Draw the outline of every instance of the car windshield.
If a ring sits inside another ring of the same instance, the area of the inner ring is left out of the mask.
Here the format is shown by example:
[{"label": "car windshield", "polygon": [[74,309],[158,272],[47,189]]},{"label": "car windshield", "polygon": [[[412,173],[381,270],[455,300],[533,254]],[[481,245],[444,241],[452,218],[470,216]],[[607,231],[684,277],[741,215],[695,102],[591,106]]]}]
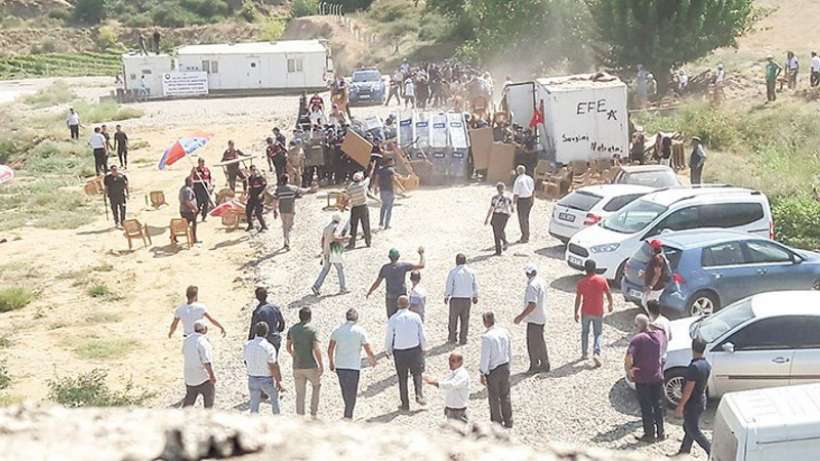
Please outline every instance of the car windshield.
[{"label": "car windshield", "polygon": [[358,72],[354,72],[352,76],[352,82],[371,82],[380,80],[380,75],[378,71],[360,71]]},{"label": "car windshield", "polygon": [[561,206],[582,211],[588,211],[603,198],[602,197],[585,191],[576,191],[561,199],[557,204]]},{"label": "car windshield", "polygon": [[680,185],[679,181],[673,171],[669,170],[656,170],[658,171],[635,172],[625,174],[622,183],[629,184],[647,186],[655,188],[659,188],[672,187]]},{"label": "car windshield", "polygon": [[667,208],[661,205],[645,200],[638,200],[626,206],[622,210],[611,216],[602,222],[602,226],[606,229],[621,233],[630,234],[641,231],[654,221],[658,216],[665,212]]},{"label": "car windshield", "polygon": [[751,298],[747,298],[732,304],[714,314],[714,315],[698,319],[690,328],[690,337],[694,338],[699,335],[706,343],[711,343],[719,338],[727,332],[733,330],[739,325],[744,323],[753,318],[754,314],[751,305]]}]

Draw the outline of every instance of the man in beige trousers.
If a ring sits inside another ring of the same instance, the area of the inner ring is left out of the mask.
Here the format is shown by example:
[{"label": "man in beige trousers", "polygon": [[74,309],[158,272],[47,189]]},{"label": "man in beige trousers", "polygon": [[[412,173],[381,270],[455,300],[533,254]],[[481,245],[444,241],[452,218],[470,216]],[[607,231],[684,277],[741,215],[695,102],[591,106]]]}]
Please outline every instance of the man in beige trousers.
[{"label": "man in beige trousers", "polygon": [[298,415],[305,415],[306,385],[309,380],[312,388],[310,408],[311,417],[316,418],[318,411],[321,384],[320,379],[324,369],[318,337],[313,327],[309,325],[312,315],[310,307],[302,307],[299,311],[299,322],[291,327],[288,332],[286,346],[287,350],[293,357],[293,371],[296,393],[296,411]]}]

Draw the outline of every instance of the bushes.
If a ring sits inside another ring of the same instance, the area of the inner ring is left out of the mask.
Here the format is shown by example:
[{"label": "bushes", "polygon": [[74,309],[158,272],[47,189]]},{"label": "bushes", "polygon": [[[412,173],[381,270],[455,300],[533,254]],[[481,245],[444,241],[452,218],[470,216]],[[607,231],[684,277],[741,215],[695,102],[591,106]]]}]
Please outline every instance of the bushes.
[{"label": "bushes", "polygon": [[280,18],[270,18],[265,20],[260,27],[260,31],[257,35],[258,39],[262,41],[275,41],[280,39],[285,29],[285,21]]},{"label": "bushes", "polygon": [[30,303],[35,297],[35,293],[27,288],[19,287],[12,287],[0,289],[0,313],[21,309]]},{"label": "bushes", "polygon": [[10,385],[12,380],[6,365],[5,361],[0,361],[0,390],[7,389]]},{"label": "bushes", "polygon": [[77,0],[74,7],[73,17],[75,21],[86,24],[99,24],[105,17],[107,9],[105,0]]},{"label": "bushes", "polygon": [[56,378],[48,382],[49,392],[49,398],[60,404],[70,408],[85,407],[100,407],[133,406],[141,405],[153,397],[154,395],[143,390],[137,390],[130,381],[122,391],[112,391],[106,383],[107,371],[100,369],[95,369],[87,373],[81,374],[74,378],[70,377]]},{"label": "bushes", "polygon": [[805,195],[787,196],[775,197],[771,204],[775,227],[776,239],[788,245],[807,249],[820,250],[820,202],[813,197]]},{"label": "bushes", "polygon": [[48,87],[39,90],[35,93],[23,98],[24,103],[33,107],[38,108],[53,106],[66,103],[74,99],[76,95],[64,81],[58,80]]},{"label": "bushes", "polygon": [[291,5],[291,17],[300,17],[313,15],[317,14],[319,4],[318,0],[294,0]]}]

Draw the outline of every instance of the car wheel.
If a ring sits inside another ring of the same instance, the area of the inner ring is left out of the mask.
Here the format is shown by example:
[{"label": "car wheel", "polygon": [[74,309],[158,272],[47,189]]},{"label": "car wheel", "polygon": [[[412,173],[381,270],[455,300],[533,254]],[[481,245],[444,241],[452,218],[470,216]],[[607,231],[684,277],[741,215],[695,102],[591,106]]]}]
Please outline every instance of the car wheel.
[{"label": "car wheel", "polygon": [[691,316],[696,317],[707,315],[711,315],[719,309],[719,302],[716,296],[712,293],[703,291],[695,294],[690,301],[688,310]]},{"label": "car wheel", "polygon": [[816,290],[820,290],[820,279],[817,279],[814,283],[813,289]]},{"label": "car wheel", "polygon": [[664,398],[667,404],[671,407],[676,407],[682,396],[683,389],[686,379],[686,370],[682,368],[674,368],[665,372],[664,381]]},{"label": "car wheel", "polygon": [[624,276],[625,267],[628,260],[624,260],[620,265],[617,270],[615,276],[614,282],[616,287],[620,290],[622,280]]}]

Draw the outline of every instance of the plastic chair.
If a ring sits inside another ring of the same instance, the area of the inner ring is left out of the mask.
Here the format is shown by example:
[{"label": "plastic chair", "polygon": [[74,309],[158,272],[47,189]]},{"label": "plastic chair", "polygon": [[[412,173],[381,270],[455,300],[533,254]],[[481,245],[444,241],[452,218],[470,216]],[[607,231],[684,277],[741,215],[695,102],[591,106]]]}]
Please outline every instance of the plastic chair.
[{"label": "plastic chair", "polygon": [[233,212],[225,212],[221,217],[222,224],[229,230],[235,230],[239,227],[240,221],[240,214]]},{"label": "plastic chair", "polygon": [[186,219],[178,218],[172,218],[170,222],[170,238],[172,243],[177,244],[177,237],[185,236],[189,248],[193,247],[193,237],[191,229]]},{"label": "plastic chair", "polygon": [[147,225],[142,225],[137,219],[125,219],[122,223],[124,234],[128,241],[129,251],[133,250],[132,240],[138,238],[142,240],[145,247],[152,243],[150,236],[148,232]]},{"label": "plastic chair", "polygon": [[168,205],[166,201],[164,191],[151,191],[147,197],[147,201],[150,201],[150,205],[155,209],[159,208],[163,205]]}]

